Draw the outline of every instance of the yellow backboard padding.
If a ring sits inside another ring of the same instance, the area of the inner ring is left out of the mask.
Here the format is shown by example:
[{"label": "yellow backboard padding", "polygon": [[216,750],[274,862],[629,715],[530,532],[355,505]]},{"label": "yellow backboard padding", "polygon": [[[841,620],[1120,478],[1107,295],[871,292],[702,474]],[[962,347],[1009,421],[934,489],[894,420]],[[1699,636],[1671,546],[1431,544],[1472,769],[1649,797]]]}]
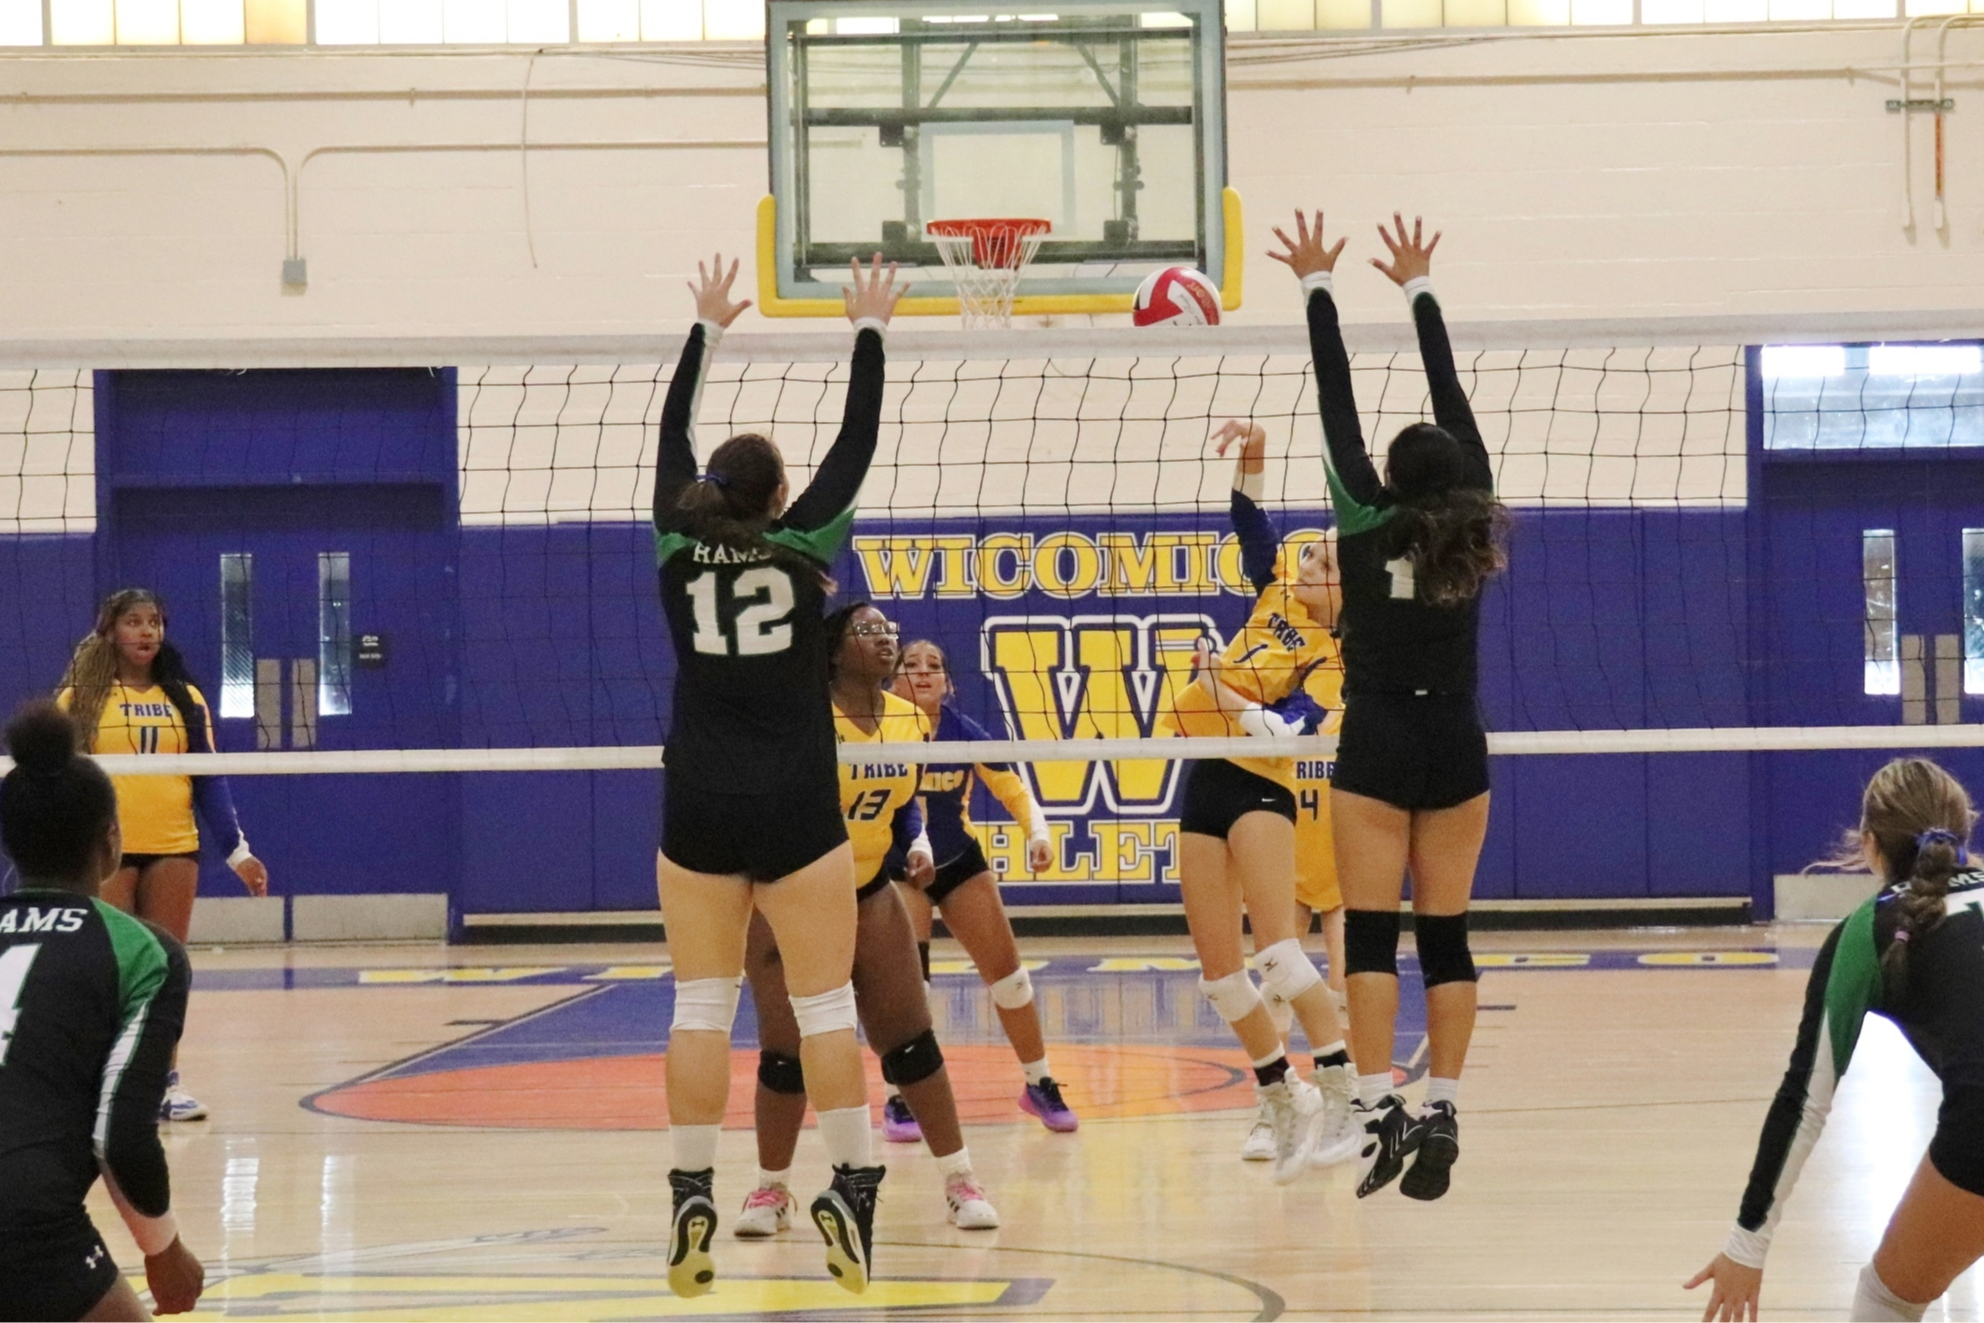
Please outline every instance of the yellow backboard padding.
[{"label": "yellow backboard padding", "polygon": [[[842,302],[831,299],[785,299],[778,294],[777,210],[775,197],[768,195],[760,200],[757,212],[757,307],[767,317],[825,318],[845,315]],[[1014,316],[1127,313],[1133,309],[1134,294],[1020,295],[1014,299]],[[1241,306],[1244,264],[1242,210],[1239,194],[1230,187],[1223,190],[1222,205],[1224,225],[1225,259],[1220,289],[1221,309],[1232,312]],[[912,294],[898,303],[898,316],[956,316],[960,308],[955,297],[918,297]]]}]

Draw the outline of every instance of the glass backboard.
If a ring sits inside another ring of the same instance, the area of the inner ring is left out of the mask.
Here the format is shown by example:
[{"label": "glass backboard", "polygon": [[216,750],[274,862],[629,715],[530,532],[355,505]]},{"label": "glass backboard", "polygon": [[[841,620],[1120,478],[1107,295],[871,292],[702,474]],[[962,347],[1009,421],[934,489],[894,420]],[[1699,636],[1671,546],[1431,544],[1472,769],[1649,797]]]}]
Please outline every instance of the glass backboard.
[{"label": "glass backboard", "polygon": [[901,311],[939,315],[955,311],[955,291],[923,227],[928,221],[999,217],[1045,219],[1052,227],[1019,287],[1015,313],[1122,311],[1145,275],[1170,265],[1196,266],[1236,304],[1238,202],[1225,185],[1224,58],[1220,0],[1075,0],[1001,12],[984,0],[769,0],[767,25],[772,191],[759,216],[759,305],[770,315],[839,315],[847,261],[879,253],[907,269],[916,289]]}]

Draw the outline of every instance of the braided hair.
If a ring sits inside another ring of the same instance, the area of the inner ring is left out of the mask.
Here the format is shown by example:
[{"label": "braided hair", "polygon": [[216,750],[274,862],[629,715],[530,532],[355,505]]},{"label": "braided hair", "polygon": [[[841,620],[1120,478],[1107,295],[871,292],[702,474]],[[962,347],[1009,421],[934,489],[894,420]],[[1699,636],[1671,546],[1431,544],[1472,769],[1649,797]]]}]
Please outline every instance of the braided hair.
[{"label": "braided hair", "polygon": [[1862,840],[1871,835],[1886,881],[1897,889],[1891,902],[1898,924],[1882,958],[1883,980],[1891,997],[1898,997],[1906,986],[1910,945],[1941,923],[1950,882],[1968,867],[1966,847],[1976,815],[1964,786],[1937,764],[1924,758],[1900,758],[1889,762],[1870,780],[1864,793],[1859,831]]},{"label": "braided hair", "polygon": [[[79,641],[60,685],[72,691],[69,710],[74,722],[79,749],[86,752],[91,748],[111,692],[117,683],[118,659],[115,632],[118,621],[133,608],[148,604],[157,607],[163,620],[166,614],[164,602],[149,589],[125,588],[108,595],[99,606],[92,631]],[[152,678],[177,711],[186,730],[189,749],[194,752],[211,752],[214,746],[203,709],[192,698],[193,681],[180,651],[163,638],[152,664]]]}]

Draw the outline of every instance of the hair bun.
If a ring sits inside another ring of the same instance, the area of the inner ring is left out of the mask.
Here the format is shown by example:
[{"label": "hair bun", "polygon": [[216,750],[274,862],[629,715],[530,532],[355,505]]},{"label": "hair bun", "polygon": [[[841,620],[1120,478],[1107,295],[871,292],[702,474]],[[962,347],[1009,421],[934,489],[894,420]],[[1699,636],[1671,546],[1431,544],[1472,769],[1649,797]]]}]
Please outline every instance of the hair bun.
[{"label": "hair bun", "polygon": [[73,720],[50,702],[43,700],[31,704],[20,710],[8,725],[5,732],[7,749],[19,768],[32,774],[49,775],[59,773],[77,758],[77,728]]}]

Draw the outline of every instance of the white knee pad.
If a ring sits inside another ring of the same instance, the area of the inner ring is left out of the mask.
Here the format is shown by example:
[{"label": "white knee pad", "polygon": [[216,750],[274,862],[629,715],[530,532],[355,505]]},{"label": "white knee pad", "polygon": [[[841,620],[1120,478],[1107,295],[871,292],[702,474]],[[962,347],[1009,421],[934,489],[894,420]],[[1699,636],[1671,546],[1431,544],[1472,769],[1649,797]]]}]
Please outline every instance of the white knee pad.
[{"label": "white knee pad", "polygon": [[1927,1305],[1902,1300],[1881,1280],[1871,1261],[1861,1270],[1850,1315],[1854,1323],[1914,1323],[1924,1317]]},{"label": "white knee pad", "polygon": [[1012,974],[991,984],[989,989],[994,1005],[1003,1010],[1017,1010],[1032,1003],[1034,995],[1029,973],[1023,965]]},{"label": "white knee pad", "polygon": [[1223,1020],[1230,1024],[1239,1022],[1263,1003],[1248,971],[1242,970],[1217,980],[1200,979],[1199,987]]},{"label": "white knee pad", "polygon": [[851,981],[828,992],[807,997],[791,997],[790,1000],[802,1039],[828,1033],[855,1030],[858,1022],[854,988]]},{"label": "white knee pad", "polygon": [[740,977],[691,980],[679,983],[676,988],[671,1031],[694,1030],[730,1034],[740,995],[741,981]]},{"label": "white knee pad", "polygon": [[1280,1036],[1284,1039],[1288,1037],[1293,1023],[1294,1015],[1293,1009],[1289,1002],[1270,989],[1263,997],[1271,1020]]},{"label": "white knee pad", "polygon": [[1262,984],[1283,1000],[1291,1003],[1310,988],[1321,982],[1321,976],[1297,939],[1291,938],[1274,944],[1256,953],[1254,963],[1260,972]]}]

